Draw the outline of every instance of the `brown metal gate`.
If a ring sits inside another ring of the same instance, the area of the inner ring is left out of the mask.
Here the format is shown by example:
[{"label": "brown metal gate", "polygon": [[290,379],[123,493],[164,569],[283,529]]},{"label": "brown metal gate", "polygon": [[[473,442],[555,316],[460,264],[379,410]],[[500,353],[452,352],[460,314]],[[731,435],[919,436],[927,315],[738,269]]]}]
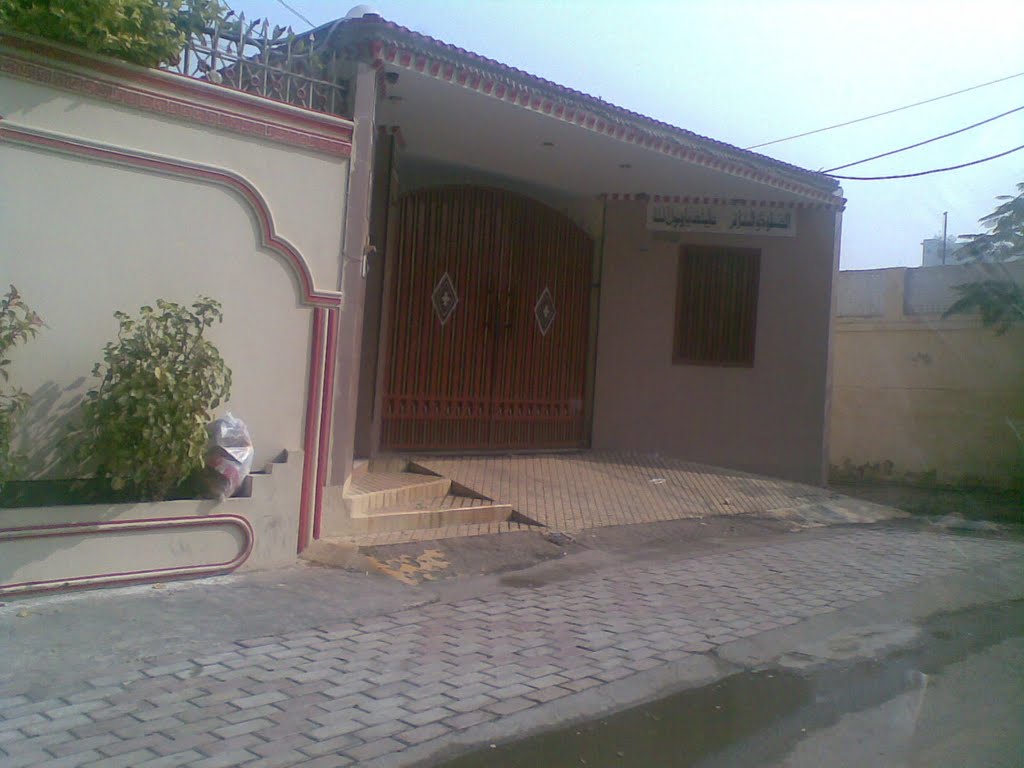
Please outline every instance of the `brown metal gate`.
[{"label": "brown metal gate", "polygon": [[409,193],[400,204],[391,304],[390,365],[386,375],[382,444],[389,449],[447,450],[485,448],[579,447],[584,441],[584,387],[588,331],[589,287],[593,250],[592,239],[565,216],[533,200],[498,190],[464,187],[449,187]]}]

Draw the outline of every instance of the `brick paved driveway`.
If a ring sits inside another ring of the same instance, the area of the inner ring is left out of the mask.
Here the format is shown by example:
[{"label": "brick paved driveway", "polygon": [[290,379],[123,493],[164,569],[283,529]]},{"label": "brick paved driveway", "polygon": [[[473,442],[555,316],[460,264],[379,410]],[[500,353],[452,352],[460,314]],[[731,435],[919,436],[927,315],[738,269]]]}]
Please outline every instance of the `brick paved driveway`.
[{"label": "brick paved driveway", "polygon": [[524,454],[473,456],[416,456],[416,464],[512,507],[521,514],[556,530],[575,531],[601,526],[633,524],[718,515],[751,514],[827,501],[836,495],[823,488],[690,462],[667,456],[629,452],[587,451],[578,453]]},{"label": "brick paved driveway", "polygon": [[26,766],[195,766],[327,766],[366,765],[456,733],[472,740],[473,727],[559,699],[587,694],[588,690],[759,632],[793,624],[931,578],[972,570],[981,564],[1007,558],[1024,560],[1021,542],[966,538],[907,530],[842,530],[808,540],[794,539],[738,551],[638,565],[540,587],[415,608],[295,633],[240,640],[187,660],[173,660],[127,673],[97,676],[43,694],[10,686],[0,692],[0,763],[7,768]]}]

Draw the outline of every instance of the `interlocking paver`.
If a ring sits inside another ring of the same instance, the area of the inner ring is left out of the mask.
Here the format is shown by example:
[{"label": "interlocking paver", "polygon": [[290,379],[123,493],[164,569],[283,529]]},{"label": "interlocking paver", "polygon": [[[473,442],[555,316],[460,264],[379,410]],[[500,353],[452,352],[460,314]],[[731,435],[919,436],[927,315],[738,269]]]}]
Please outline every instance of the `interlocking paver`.
[{"label": "interlocking paver", "polygon": [[251,762],[244,764],[244,768],[291,768],[300,764],[308,763],[308,756],[300,752],[293,750],[287,750],[285,751],[277,751],[273,755],[261,758]]},{"label": "interlocking paver", "polygon": [[346,735],[350,733],[363,730],[366,726],[358,721],[352,720],[343,720],[345,721],[334,722],[328,725],[316,727],[311,724],[307,735],[317,741],[320,741]]},{"label": "interlocking paver", "polygon": [[51,722],[41,714],[37,713],[23,715],[6,720],[0,720],[0,731],[15,730],[27,727],[31,727],[32,725]]},{"label": "interlocking paver", "polygon": [[316,741],[306,746],[301,747],[299,751],[310,757],[315,757],[328,754],[339,754],[345,749],[356,746],[363,742],[357,736],[344,734]]},{"label": "interlocking paver", "polygon": [[488,722],[497,718],[496,714],[483,710],[473,712],[463,713],[449,717],[442,721],[446,725],[455,730],[463,730],[484,722]]},{"label": "interlocking paver", "polygon": [[391,737],[380,739],[349,749],[346,754],[358,761],[363,761],[372,759],[387,754],[401,750],[405,746]]},{"label": "interlocking paver", "polygon": [[264,718],[256,718],[258,719],[246,720],[242,722],[216,729],[213,733],[218,736],[224,739],[257,731],[261,731],[273,725],[272,721]]},{"label": "interlocking paver", "polygon": [[38,736],[33,736],[17,742],[10,742],[0,749],[10,754],[19,754],[25,752],[33,752],[42,749],[49,750],[71,741],[73,738],[70,734],[64,732],[60,733],[51,733]]},{"label": "interlocking paver", "polygon": [[192,764],[193,768],[231,768],[242,765],[255,759],[256,755],[248,750],[240,749],[236,749],[220,752],[215,755],[206,758]]},{"label": "interlocking paver", "polygon": [[154,758],[138,764],[135,768],[178,768],[182,766],[190,766],[204,758],[201,754],[193,750],[188,750]]},{"label": "interlocking paver", "polygon": [[[91,763],[82,764],[91,768],[132,768],[141,763],[156,757],[155,753],[147,749],[139,749],[124,753],[116,756],[102,756],[97,760]],[[207,765],[202,768],[209,768]]]},{"label": "interlocking paver", "polygon": [[236,699],[231,702],[237,707],[244,709],[251,709],[287,699],[287,695],[278,690],[268,692]]},{"label": "interlocking paver", "polygon": [[[317,743],[308,733],[296,732],[283,737],[277,737],[272,741],[265,744],[252,746],[249,750],[260,756],[269,758],[283,751],[297,751]],[[308,723],[304,730],[308,730]]]},{"label": "interlocking paver", "polygon": [[[39,699],[13,691],[0,691],[0,763],[13,768],[64,765],[232,766],[337,765],[357,764],[606,683],[747,636],[945,574],[970,571],[978,562],[1022,556],[1024,547],[1018,542],[959,538],[901,530],[836,531],[814,540],[782,542],[693,558],[631,565],[629,569],[569,580],[536,589],[477,597],[451,604],[435,604],[280,637],[247,639],[227,647],[206,649],[205,655],[192,661],[152,660],[148,667],[66,686]],[[210,672],[189,677],[190,669]]]},{"label": "interlocking paver", "polygon": [[409,744],[416,744],[434,739],[444,735],[450,731],[449,727],[438,723],[434,723],[402,732],[399,737],[403,741]]},{"label": "interlocking paver", "polygon": [[353,760],[342,755],[331,754],[319,757],[297,764],[294,768],[343,768],[354,764]]}]

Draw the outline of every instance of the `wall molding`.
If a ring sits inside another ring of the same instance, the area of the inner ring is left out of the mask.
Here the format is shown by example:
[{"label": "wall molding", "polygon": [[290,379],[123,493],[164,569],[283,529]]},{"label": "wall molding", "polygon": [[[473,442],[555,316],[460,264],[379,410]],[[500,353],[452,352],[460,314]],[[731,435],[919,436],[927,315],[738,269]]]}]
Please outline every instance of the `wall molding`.
[{"label": "wall molding", "polygon": [[345,119],[307,110],[173,73],[147,69],[77,53],[41,42],[0,35],[0,44],[9,50],[0,50],[0,73],[88,97],[182,121],[334,156],[350,157],[352,146],[353,124]]},{"label": "wall molding", "polygon": [[301,553],[310,543],[318,526],[315,519],[315,498],[319,492],[315,484],[320,473],[318,465],[320,457],[317,442],[325,426],[325,414],[320,404],[325,372],[325,320],[326,310],[318,307],[313,311],[310,346],[310,365],[308,374],[303,448],[304,454],[299,511],[297,553]]},{"label": "wall molding", "polygon": [[234,557],[225,561],[195,565],[92,574],[62,578],[0,584],[0,596],[17,595],[61,589],[132,584],[175,578],[207,576],[226,573],[235,570],[247,560],[254,546],[254,531],[248,520],[238,515],[230,514],[214,514],[206,516],[170,517],[113,521],[96,521],[24,527],[0,528],[0,543],[17,540],[94,535],[109,533],[120,535],[134,531],[168,530],[229,525],[242,531],[243,545]]},{"label": "wall molding", "polygon": [[332,307],[341,306],[341,295],[338,291],[317,289],[308,264],[297,248],[277,233],[268,204],[254,185],[242,176],[223,169],[191,163],[138,151],[132,151],[27,127],[14,125],[0,116],[0,142],[81,158],[111,165],[143,170],[168,177],[198,181],[228,189],[243,201],[254,215],[258,223],[260,246],[280,256],[291,268],[298,283],[301,301],[307,305]]}]

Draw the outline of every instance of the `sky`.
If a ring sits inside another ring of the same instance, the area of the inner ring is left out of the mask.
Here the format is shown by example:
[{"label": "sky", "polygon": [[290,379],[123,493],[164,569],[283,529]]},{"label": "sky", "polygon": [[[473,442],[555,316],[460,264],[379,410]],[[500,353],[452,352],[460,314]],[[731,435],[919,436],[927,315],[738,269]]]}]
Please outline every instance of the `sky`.
[{"label": "sky", "polygon": [[[391,21],[685,129],[743,147],[839,123],[1024,72],[1024,0],[816,0],[697,0],[612,2],[604,0],[379,0],[368,5]],[[950,236],[981,231],[977,221],[1024,180],[1024,150],[1011,155],[961,170],[897,181],[841,181],[848,202],[843,221],[842,270],[921,265],[921,240],[941,234],[946,211]],[[892,115],[760,149],[765,154],[813,170],[824,170],[943,134],[1024,105],[1024,76]],[[968,162],[1024,144],[1024,110],[963,134],[844,171],[850,175],[875,176],[916,172]],[[232,9],[301,31],[309,26],[277,0],[227,0]],[[317,0],[283,0],[316,25],[344,16],[356,2]]]}]

